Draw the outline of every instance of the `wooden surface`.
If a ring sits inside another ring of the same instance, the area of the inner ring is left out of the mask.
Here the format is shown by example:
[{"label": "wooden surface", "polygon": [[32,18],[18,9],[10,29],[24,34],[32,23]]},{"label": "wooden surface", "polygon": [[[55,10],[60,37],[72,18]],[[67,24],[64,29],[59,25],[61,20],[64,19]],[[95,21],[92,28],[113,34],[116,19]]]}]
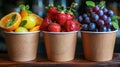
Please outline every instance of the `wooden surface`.
[{"label": "wooden surface", "polygon": [[115,53],[113,59],[113,60],[105,62],[92,62],[84,59],[83,55],[82,54],[76,55],[75,59],[71,61],[65,62],[55,62],[47,60],[46,55],[38,55],[37,59],[32,61],[24,62],[16,62],[10,61],[7,54],[0,54],[0,67],[120,67],[120,54],[119,53]]}]

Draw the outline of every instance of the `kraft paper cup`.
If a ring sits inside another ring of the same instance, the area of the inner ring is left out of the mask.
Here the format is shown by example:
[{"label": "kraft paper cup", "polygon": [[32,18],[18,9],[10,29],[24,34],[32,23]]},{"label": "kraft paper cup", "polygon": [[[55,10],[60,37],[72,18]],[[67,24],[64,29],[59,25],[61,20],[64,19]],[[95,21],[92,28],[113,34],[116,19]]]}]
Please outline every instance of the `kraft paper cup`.
[{"label": "kraft paper cup", "polygon": [[43,33],[44,37],[45,45],[48,59],[52,61],[69,61],[74,59],[76,45],[77,35],[77,31],[71,32],[55,32],[57,33],[53,32],[46,32],[44,31]]},{"label": "kraft paper cup", "polygon": [[20,32],[22,33],[10,32],[4,32],[5,42],[6,40],[7,49],[10,60],[15,61],[27,61],[34,60],[36,57],[38,44],[39,38],[39,31],[35,32],[26,32],[24,33]]},{"label": "kraft paper cup", "polygon": [[83,45],[84,53],[86,59],[92,61],[107,61],[112,60],[113,54],[115,44],[116,36],[116,32],[118,31],[104,32],[90,32],[82,31],[81,33],[82,37],[82,41]]}]

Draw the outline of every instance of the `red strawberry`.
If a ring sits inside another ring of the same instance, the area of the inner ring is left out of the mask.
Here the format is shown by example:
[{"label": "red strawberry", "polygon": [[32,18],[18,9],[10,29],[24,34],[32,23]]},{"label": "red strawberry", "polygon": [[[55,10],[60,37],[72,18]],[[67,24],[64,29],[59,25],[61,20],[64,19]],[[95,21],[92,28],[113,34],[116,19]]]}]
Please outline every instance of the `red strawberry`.
[{"label": "red strawberry", "polygon": [[76,29],[76,21],[72,20],[68,20],[65,25],[66,29],[68,32],[71,31],[75,31]]},{"label": "red strawberry", "polygon": [[80,30],[80,23],[76,21],[76,31],[79,30]]},{"label": "red strawberry", "polygon": [[41,25],[40,30],[44,31],[48,31],[48,26],[51,22],[51,21],[47,16],[44,20],[43,18],[43,21]]},{"label": "red strawberry", "polygon": [[61,30],[61,26],[59,24],[55,23],[50,23],[48,27],[49,32],[60,32]]},{"label": "red strawberry", "polygon": [[67,21],[67,17],[65,13],[58,13],[56,19],[58,23],[62,26],[64,26],[65,22]]},{"label": "red strawberry", "polygon": [[74,18],[74,16],[68,13],[66,14],[67,16],[67,20],[73,20]]},{"label": "red strawberry", "polygon": [[53,21],[55,21],[57,13],[58,13],[58,11],[56,7],[51,7],[48,11],[48,17]]}]

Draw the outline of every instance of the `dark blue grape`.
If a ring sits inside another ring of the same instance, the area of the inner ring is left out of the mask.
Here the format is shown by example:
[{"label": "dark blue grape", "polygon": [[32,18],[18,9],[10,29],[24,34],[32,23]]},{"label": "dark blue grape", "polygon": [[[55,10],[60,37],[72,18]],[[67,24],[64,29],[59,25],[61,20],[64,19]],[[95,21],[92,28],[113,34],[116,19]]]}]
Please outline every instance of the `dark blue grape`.
[{"label": "dark blue grape", "polygon": [[87,14],[83,14],[83,18],[88,17],[88,15]]},{"label": "dark blue grape", "polygon": [[108,10],[107,15],[110,17],[114,16],[114,12],[112,10]]},{"label": "dark blue grape", "polygon": [[96,14],[92,14],[92,16],[91,17],[93,22],[96,22],[99,18],[100,17]]},{"label": "dark blue grape", "polygon": [[84,23],[89,24],[90,22],[90,18],[89,17],[85,17],[84,22]]},{"label": "dark blue grape", "polygon": [[80,15],[78,19],[80,23],[81,22],[83,21],[83,17],[81,16]]},{"label": "dark blue grape", "polygon": [[105,22],[105,26],[107,27],[111,27],[112,25],[112,23],[110,22]]},{"label": "dark blue grape", "polygon": [[99,27],[104,25],[106,23],[101,19],[99,19],[96,23]]},{"label": "dark blue grape", "polygon": [[101,19],[105,21],[107,20],[107,15],[103,15],[102,17],[101,15]]},{"label": "dark blue grape", "polygon": [[96,27],[95,23],[90,23],[88,27],[90,31],[94,31],[96,28]]},{"label": "dark blue grape", "polygon": [[101,26],[100,28],[100,32],[106,32],[107,31],[107,27],[105,26]]},{"label": "dark blue grape", "polygon": [[107,17],[107,21],[110,22],[111,22],[111,17]]},{"label": "dark blue grape", "polygon": [[84,24],[83,23],[82,28],[83,31],[87,31],[88,29],[88,24]]},{"label": "dark blue grape", "polygon": [[96,13],[100,16],[104,15],[103,11],[101,10],[100,10]]},{"label": "dark blue grape", "polygon": [[97,29],[96,27],[95,32],[99,32],[98,27]]},{"label": "dark blue grape", "polygon": [[111,28],[107,28],[108,33],[110,31],[112,31]]},{"label": "dark blue grape", "polygon": [[105,14],[107,14],[108,10],[107,8],[103,8],[104,15]]}]

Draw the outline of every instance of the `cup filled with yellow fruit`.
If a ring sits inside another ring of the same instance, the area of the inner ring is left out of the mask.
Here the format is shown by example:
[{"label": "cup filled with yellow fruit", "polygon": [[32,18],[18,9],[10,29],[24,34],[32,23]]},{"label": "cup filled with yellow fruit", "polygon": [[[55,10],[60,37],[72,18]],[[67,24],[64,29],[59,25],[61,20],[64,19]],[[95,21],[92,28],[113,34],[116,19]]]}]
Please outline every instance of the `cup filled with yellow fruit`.
[{"label": "cup filled with yellow fruit", "polygon": [[32,13],[29,9],[29,5],[24,5],[22,4],[18,7],[22,10],[19,12],[12,12],[3,17],[0,21],[0,27],[4,32],[4,36],[7,47],[7,49],[10,60],[15,61],[27,61],[34,60],[36,58],[37,50],[38,45],[39,37],[40,30],[39,30],[43,19],[39,16],[34,13]]}]

